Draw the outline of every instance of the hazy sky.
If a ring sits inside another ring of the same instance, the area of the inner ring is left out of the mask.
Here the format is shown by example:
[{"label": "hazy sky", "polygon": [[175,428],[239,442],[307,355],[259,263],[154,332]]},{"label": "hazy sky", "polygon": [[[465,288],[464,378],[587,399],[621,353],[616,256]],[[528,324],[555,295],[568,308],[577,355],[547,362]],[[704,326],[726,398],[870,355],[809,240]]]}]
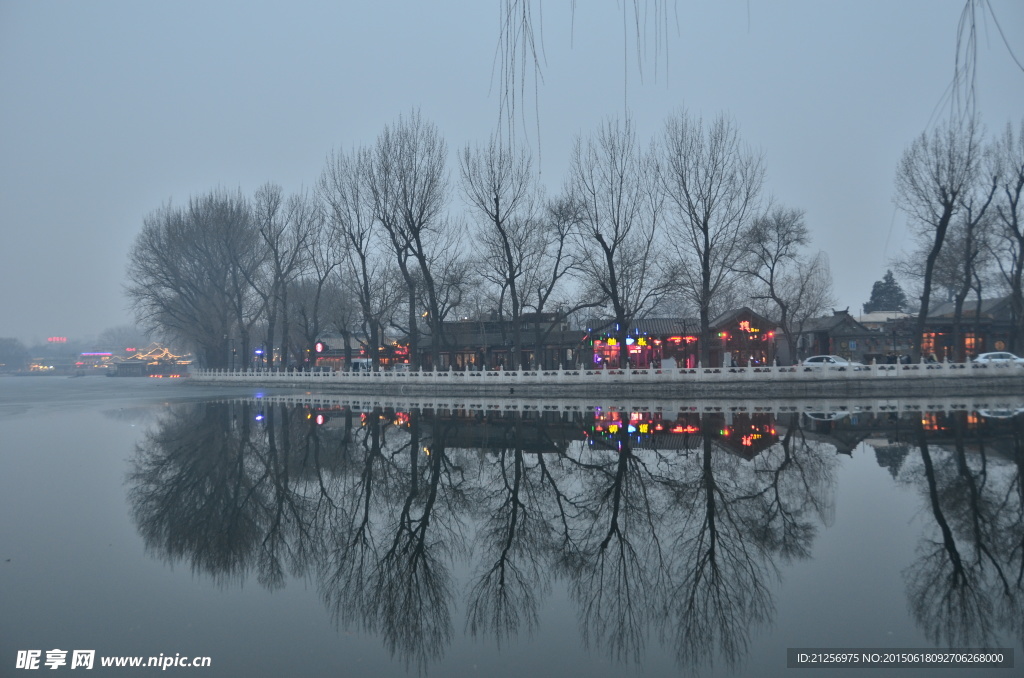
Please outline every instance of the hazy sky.
[{"label": "hazy sky", "polygon": [[[122,293],[126,254],[146,215],[163,203],[221,187],[251,192],[268,180],[290,191],[313,185],[331,148],[371,143],[383,126],[417,106],[445,135],[450,151],[487,138],[500,120],[494,58],[499,34],[499,0],[354,2],[37,2],[0,0],[0,334],[32,342],[55,334],[81,339],[131,319]],[[858,312],[892,256],[908,245],[903,217],[892,204],[894,168],[911,140],[944,116],[963,0],[679,0],[660,58],[650,49],[641,79],[633,50],[633,29],[623,30],[622,0],[579,1],[573,18],[570,0],[534,1],[543,8],[544,79],[524,109],[535,155],[539,120],[540,169],[548,189],[559,189],[574,136],[591,133],[604,118],[631,113],[643,140],[659,132],[665,118],[682,107],[709,118],[724,110],[735,119],[745,142],[765,153],[769,192],[784,205],[805,209],[817,246],[829,254],[840,306]],[[1012,62],[991,22],[980,34],[977,98],[984,121],[992,131],[1024,116],[1024,75]],[[1024,57],[1024,1],[991,0],[1006,36]],[[451,208],[464,208],[454,195]]]}]

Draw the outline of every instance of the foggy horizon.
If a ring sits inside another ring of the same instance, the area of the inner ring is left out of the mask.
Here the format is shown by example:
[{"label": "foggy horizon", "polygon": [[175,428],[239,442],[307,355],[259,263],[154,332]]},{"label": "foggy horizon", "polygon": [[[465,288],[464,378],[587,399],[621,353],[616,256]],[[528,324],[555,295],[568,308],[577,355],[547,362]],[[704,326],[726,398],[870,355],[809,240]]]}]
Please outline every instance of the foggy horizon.
[{"label": "foggy horizon", "polygon": [[[162,7],[107,1],[99,4],[4,3],[0,8],[0,159],[5,246],[0,251],[0,280],[6,293],[0,308],[0,335],[35,345],[54,335],[85,342],[107,329],[134,322],[123,292],[127,254],[147,215],[169,202],[178,205],[211,189],[241,190],[248,197],[264,182],[278,183],[288,192],[313,187],[329,152],[372,143],[383,127],[416,108],[437,127],[449,146],[448,172],[457,175],[454,153],[469,143],[484,143],[501,121],[498,69],[499,7],[488,3],[443,6],[408,3],[398,11],[306,1],[283,7],[264,2]],[[910,142],[947,116],[962,2],[792,3],[781,8],[754,1],[724,5],[681,5],[674,9],[665,44],[637,63],[634,36],[611,6],[577,6],[573,17],[568,2],[543,4],[542,83],[527,81],[517,110],[519,138],[532,155],[550,196],[560,190],[575,137],[589,135],[607,118],[632,116],[642,145],[659,133],[666,117],[684,108],[707,120],[722,112],[734,119],[743,142],[765,154],[766,194],[784,206],[805,210],[814,250],[822,249],[830,259],[838,308],[857,314],[896,255],[912,246],[905,215],[893,206],[895,166]],[[992,22],[979,26],[976,107],[990,137],[1024,115],[1024,78]],[[995,0],[991,4],[1009,43],[1019,51],[1024,43],[1024,4]],[[461,215],[466,207],[453,190],[447,209]]]}]

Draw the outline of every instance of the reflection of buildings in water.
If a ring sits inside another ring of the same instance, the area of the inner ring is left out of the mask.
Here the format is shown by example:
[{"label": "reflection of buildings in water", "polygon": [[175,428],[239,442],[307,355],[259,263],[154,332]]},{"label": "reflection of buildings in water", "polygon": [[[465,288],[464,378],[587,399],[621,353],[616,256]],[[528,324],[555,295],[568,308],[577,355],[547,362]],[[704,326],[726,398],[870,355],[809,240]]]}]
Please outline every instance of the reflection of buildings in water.
[{"label": "reflection of buildings in water", "polygon": [[749,460],[779,441],[774,415],[767,413],[744,413],[723,412],[703,415],[695,412],[678,412],[673,415],[660,412],[597,409],[592,414],[593,421],[586,433],[588,444],[615,448],[621,441],[620,435],[624,432],[636,449],[673,450],[701,450],[705,438],[714,441],[715,446]]}]

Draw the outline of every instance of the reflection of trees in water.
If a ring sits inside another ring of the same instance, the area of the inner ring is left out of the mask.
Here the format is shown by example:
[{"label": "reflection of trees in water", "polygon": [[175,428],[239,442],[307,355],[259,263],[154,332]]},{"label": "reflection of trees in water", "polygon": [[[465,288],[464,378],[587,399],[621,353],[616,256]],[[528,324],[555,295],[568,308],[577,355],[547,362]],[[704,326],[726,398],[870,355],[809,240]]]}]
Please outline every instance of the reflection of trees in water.
[{"label": "reflection of trees in water", "polygon": [[[687,466],[685,477],[678,483],[673,524],[675,528],[669,560],[672,564],[664,609],[663,636],[674,645],[680,665],[712,664],[718,655],[731,666],[743,659],[753,626],[769,622],[774,610],[769,585],[779,575],[775,560],[808,557],[818,522],[829,522],[832,512],[832,469],[836,459],[801,437],[797,428],[790,427],[781,442],[747,464],[737,464],[734,459],[715,453],[711,436],[704,436],[698,464]],[[793,414],[790,423],[794,426],[799,422]]]},{"label": "reflection of trees in water", "polygon": [[242,419],[237,419],[236,408],[225,404],[197,404],[172,409],[153,431],[137,446],[132,470],[129,477],[131,502],[135,519],[149,547],[171,561],[190,560],[194,570],[210,573],[220,578],[243,577],[247,575],[252,557],[266,533],[254,512],[257,504],[248,501],[257,483],[251,472],[248,452],[251,424],[249,404],[240,407]]},{"label": "reflection of trees in water", "polygon": [[325,481],[320,449],[312,443],[307,428],[294,421],[302,413],[282,405],[205,403],[176,406],[137,447],[129,479],[132,510],[148,545],[171,561],[188,559],[196,571],[208,572],[218,578],[244,578],[254,569],[261,584],[273,588],[282,586],[285,571],[301,577],[317,557],[331,500]]},{"label": "reflection of trees in water", "polygon": [[464,481],[460,464],[448,454],[445,443],[446,432],[442,425],[431,426],[424,441],[419,418],[413,416],[404,428],[397,428],[378,411],[370,415],[356,434],[351,466],[341,477],[335,493],[338,500],[329,549],[320,565],[320,589],[337,623],[381,633],[388,650],[421,668],[442,654],[451,640],[453,583],[449,568],[454,552],[460,552],[464,541],[462,516],[465,511]]},{"label": "reflection of trees in water", "polygon": [[452,580],[449,567],[453,554],[461,551],[464,539],[462,517],[465,510],[463,471],[446,452],[444,424],[433,422],[429,444],[420,450],[419,422],[414,418],[411,423],[407,455],[408,483],[396,518],[385,521],[384,533],[391,539],[383,544],[370,581],[369,610],[389,649],[408,659],[415,658],[420,666],[442,654],[451,638]]},{"label": "reflection of trees in water", "polygon": [[593,647],[604,647],[613,658],[639,660],[651,619],[651,611],[656,609],[666,570],[661,540],[674,477],[672,466],[679,453],[664,454],[647,449],[642,456],[635,454],[628,435],[621,430],[614,437],[615,447],[583,456],[578,466],[584,481],[576,502],[579,508],[574,527],[573,550],[563,553],[573,596],[579,606],[579,616],[584,642]]},{"label": "reflection of trees in water", "polygon": [[720,655],[731,665],[742,659],[752,629],[773,616],[771,585],[781,561],[808,556],[817,525],[831,518],[834,455],[803,439],[795,416],[783,440],[748,461],[720,447],[712,434],[694,435],[681,451],[638,447],[625,432],[599,441],[543,445],[544,427],[507,426],[502,440],[486,449],[450,449],[448,441],[471,422],[378,410],[370,413],[335,412],[328,425],[318,428],[308,410],[278,405],[204,403],[173,408],[137,448],[130,480],[133,512],[148,547],[171,562],[182,560],[220,580],[241,579],[254,572],[265,587],[283,586],[286,575],[313,576],[336,623],[378,633],[393,654],[421,669],[442,655],[451,642],[456,589],[452,567],[473,554],[466,591],[466,630],[501,641],[536,627],[541,603],[557,577],[568,584],[585,642],[619,660],[638,660],[653,628],[685,667],[710,662]]},{"label": "reflection of trees in water", "polygon": [[1013,429],[1010,466],[991,458],[984,438],[970,436],[964,412],[951,414],[952,444],[939,448],[929,443],[923,423],[918,422],[918,445],[922,462],[921,470],[907,475],[921,486],[938,535],[920,542],[916,561],[904,571],[910,605],[916,621],[933,643],[952,647],[989,646],[997,638],[996,629],[1007,628],[1021,635],[1024,612],[1024,522],[1021,485],[1022,447],[1021,423],[1015,419],[1009,424]]},{"label": "reflection of trees in water", "polygon": [[549,566],[558,549],[569,538],[567,525],[574,510],[572,499],[565,495],[556,476],[561,476],[561,458],[538,452],[524,451],[518,426],[512,425],[503,446],[493,452],[493,464],[481,469],[476,489],[472,494],[473,511],[478,521],[475,543],[478,556],[467,599],[467,627],[473,635],[482,634],[494,636],[498,642],[534,629],[538,620],[538,602],[550,589]]}]

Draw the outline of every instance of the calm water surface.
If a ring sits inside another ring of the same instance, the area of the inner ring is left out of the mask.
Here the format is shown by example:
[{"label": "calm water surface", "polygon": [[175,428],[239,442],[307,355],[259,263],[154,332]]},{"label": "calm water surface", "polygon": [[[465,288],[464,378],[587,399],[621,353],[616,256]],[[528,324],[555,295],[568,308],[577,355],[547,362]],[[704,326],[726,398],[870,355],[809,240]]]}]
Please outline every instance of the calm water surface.
[{"label": "calm water surface", "polygon": [[[369,409],[283,397],[288,392],[216,389],[162,380],[0,378],[0,675],[14,675],[19,650],[95,650],[99,656],[209,656],[210,668],[169,668],[167,672],[214,676],[361,676],[976,675],[971,670],[786,669],[788,647],[920,648],[1013,647],[1021,667],[1024,611],[1023,420],[1014,410],[929,412],[877,411],[852,402],[848,413],[711,413],[622,406],[513,413],[496,409],[439,411],[401,406]],[[159,669],[97,667],[96,674],[150,675]],[[1017,668],[983,675],[1018,675]]]}]

